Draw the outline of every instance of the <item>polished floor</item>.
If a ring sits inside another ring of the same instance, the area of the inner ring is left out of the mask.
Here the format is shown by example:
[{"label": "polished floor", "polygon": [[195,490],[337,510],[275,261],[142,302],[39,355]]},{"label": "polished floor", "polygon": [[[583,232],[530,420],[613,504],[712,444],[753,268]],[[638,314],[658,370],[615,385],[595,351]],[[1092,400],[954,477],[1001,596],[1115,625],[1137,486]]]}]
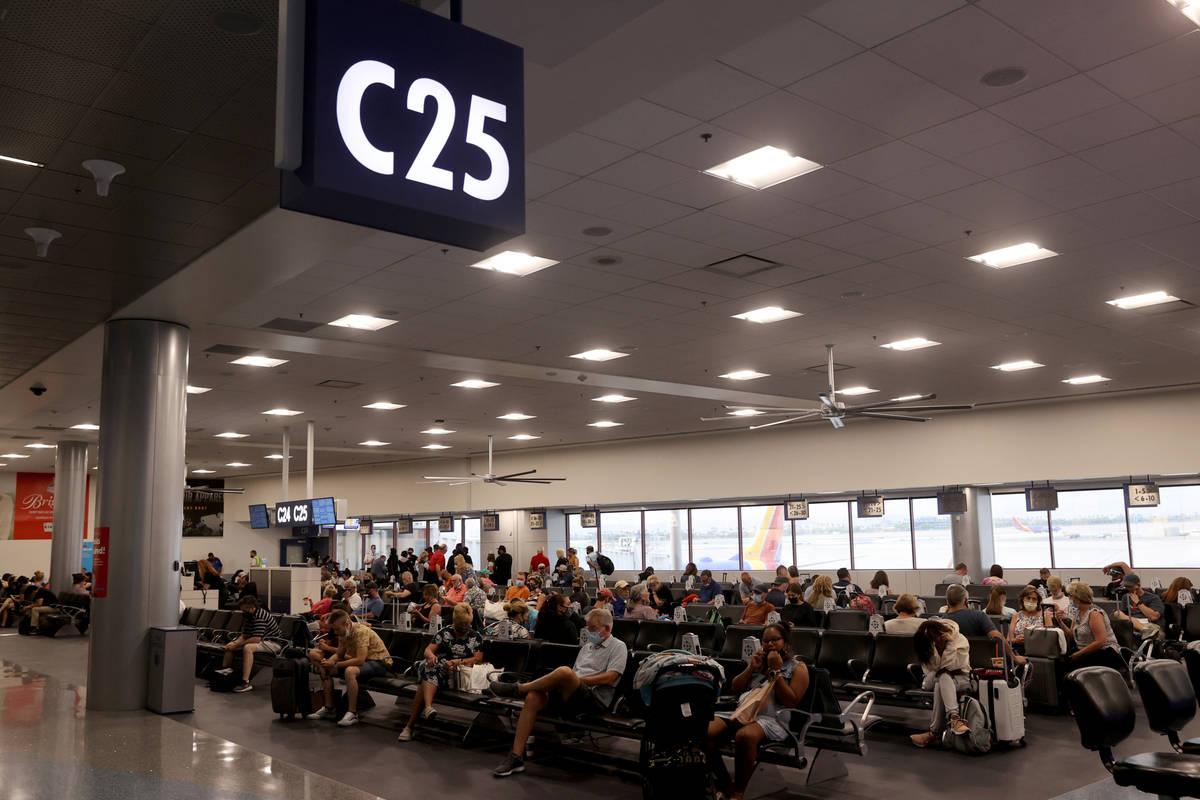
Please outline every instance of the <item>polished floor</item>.
[{"label": "polished floor", "polygon": [[[85,800],[168,798],[249,800],[253,798],[409,798],[419,795],[502,798],[632,798],[641,794],[637,776],[604,766],[598,755],[629,755],[623,744],[604,739],[586,742],[597,755],[570,762],[535,757],[525,774],[497,782],[489,773],[506,749],[498,737],[465,747],[454,736],[423,734],[410,744],[395,741],[402,710],[384,695],[356,728],[340,729],[330,723],[280,721],[270,710],[267,673],[256,677],[256,691],[243,695],[211,693],[198,681],[195,713],[163,717],[147,712],[111,713],[85,712],[86,641],[80,638],[46,639],[0,635],[0,800],[34,798]],[[898,724],[873,729],[866,758],[847,757],[849,777],[805,787],[803,773],[764,766],[752,782],[749,797],[862,799],[970,796],[972,800],[1002,799],[1117,800],[1138,795],[1113,786],[1095,754],[1082,750],[1071,717],[1029,716],[1028,747],[974,758],[951,753],[917,751],[907,744],[903,713],[892,715]],[[1130,753],[1162,748],[1166,741],[1139,724],[1138,732],[1117,752]]]}]

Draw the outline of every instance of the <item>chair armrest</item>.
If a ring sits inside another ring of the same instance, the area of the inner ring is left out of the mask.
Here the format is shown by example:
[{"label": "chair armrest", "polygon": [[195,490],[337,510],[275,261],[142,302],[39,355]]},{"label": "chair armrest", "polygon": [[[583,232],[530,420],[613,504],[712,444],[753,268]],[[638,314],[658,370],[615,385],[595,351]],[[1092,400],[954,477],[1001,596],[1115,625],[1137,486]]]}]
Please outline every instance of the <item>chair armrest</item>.
[{"label": "chair armrest", "polygon": [[851,674],[856,675],[859,680],[864,680],[869,672],[869,663],[861,659],[849,659],[848,664]]},{"label": "chair armrest", "polygon": [[[859,729],[859,735],[860,741],[865,735],[865,726],[871,710],[875,701],[875,697],[874,692],[868,690],[860,693],[850,701],[843,710],[842,715],[844,718],[848,717],[851,708],[860,703],[864,703],[864,709],[856,725]],[[851,717],[848,721],[854,721]]]},{"label": "chair armrest", "polygon": [[918,685],[923,685],[924,681],[924,673],[919,664],[910,664],[906,666],[909,673]]}]

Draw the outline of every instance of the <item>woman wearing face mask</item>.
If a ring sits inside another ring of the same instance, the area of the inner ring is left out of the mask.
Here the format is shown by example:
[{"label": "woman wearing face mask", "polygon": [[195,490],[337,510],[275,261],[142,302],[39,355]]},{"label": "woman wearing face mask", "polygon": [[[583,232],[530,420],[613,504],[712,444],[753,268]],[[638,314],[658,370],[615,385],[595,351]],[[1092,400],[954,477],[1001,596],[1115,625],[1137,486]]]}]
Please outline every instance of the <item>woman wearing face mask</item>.
[{"label": "woman wearing face mask", "polygon": [[519,572],[513,582],[512,586],[508,587],[505,597],[505,601],[508,602],[516,599],[527,600],[529,596],[529,590],[525,585],[526,572]]},{"label": "woman wearing face mask", "polygon": [[1041,607],[1041,599],[1035,587],[1028,585],[1020,590],[1018,597],[1019,610],[1010,621],[1008,636],[1013,652],[1023,656],[1025,636],[1030,629],[1045,627],[1045,622]]},{"label": "woman wearing face mask", "polygon": [[487,635],[503,638],[520,639],[526,639],[532,637],[528,627],[529,610],[528,606],[524,601],[517,599],[508,603],[503,607],[507,618],[497,621],[486,630]]},{"label": "woman wearing face mask", "polygon": [[528,579],[528,587],[529,593],[526,601],[530,607],[539,612],[541,611],[546,599],[546,595],[543,589],[543,583],[541,577],[537,575],[531,575]]},{"label": "woman wearing face mask", "polygon": [[930,730],[910,737],[913,744],[919,747],[927,747],[940,739],[947,724],[956,736],[968,733],[971,729],[958,714],[958,693],[970,688],[969,642],[960,632],[956,622],[948,620],[929,620],[923,623],[914,635],[914,647],[924,674],[923,689],[934,691],[934,701]]},{"label": "woman wearing face mask", "polygon": [[471,627],[473,616],[470,606],[460,602],[453,609],[453,624],[439,631],[424,652],[424,660],[415,665],[416,676],[420,682],[414,699],[411,716],[397,739],[402,742],[412,740],[414,727],[419,717],[425,720],[433,719],[438,714],[433,702],[438,687],[447,683],[460,666],[474,665],[482,662],[483,636]]},{"label": "woman wearing face mask", "polygon": [[789,583],[786,592],[787,603],[779,610],[781,619],[793,627],[820,627],[820,617],[812,607],[802,599],[801,587],[799,583]]},{"label": "woman wearing face mask", "polygon": [[754,585],[752,593],[744,608],[739,624],[763,625],[767,623],[767,615],[776,610],[774,605],[766,601],[765,597],[771,586],[764,583]]},{"label": "woman wearing face mask", "polygon": [[547,599],[541,612],[538,616],[534,631],[534,637],[541,640],[555,643],[575,645],[579,643],[579,629],[570,617],[569,599],[565,595],[555,594]]},{"label": "woman wearing face mask", "polygon": [[[786,724],[775,716],[780,708],[794,708],[807,691],[810,678],[806,666],[790,655],[788,628],[777,622],[766,627],[762,634],[762,648],[754,655],[744,671],[732,679],[732,690],[739,694],[739,702],[746,693],[765,685],[771,685],[771,699],[753,723],[741,724],[725,717],[718,717],[708,725],[708,761],[716,776],[722,792],[728,800],[738,800],[742,798],[756,765],[758,746],[762,741],[779,742],[787,738]],[[732,735],[734,743],[735,774],[731,782],[718,748]]]}]

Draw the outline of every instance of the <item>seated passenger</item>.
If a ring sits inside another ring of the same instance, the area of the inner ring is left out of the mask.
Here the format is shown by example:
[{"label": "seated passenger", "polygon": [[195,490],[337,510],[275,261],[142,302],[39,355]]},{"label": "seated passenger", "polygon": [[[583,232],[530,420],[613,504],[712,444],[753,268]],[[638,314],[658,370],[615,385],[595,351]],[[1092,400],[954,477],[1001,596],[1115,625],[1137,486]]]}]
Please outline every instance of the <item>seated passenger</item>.
[{"label": "seated passenger", "polygon": [[582,610],[591,604],[591,599],[584,588],[584,579],[579,576],[575,576],[572,580],[570,599],[572,603],[578,603]]},{"label": "seated passenger", "polygon": [[1009,643],[996,628],[988,616],[981,611],[967,607],[968,593],[963,585],[949,585],[946,591],[946,617],[956,623],[958,632],[965,636],[988,636],[1002,643],[1016,664],[1025,664],[1025,658],[1018,654],[1014,654]]},{"label": "seated passenger", "polygon": [[617,618],[622,618],[625,616],[627,600],[630,596],[631,588],[628,582],[622,580],[613,585],[611,603],[613,616]]},{"label": "seated passenger", "polygon": [[989,576],[982,581],[982,585],[1004,585],[1006,582],[1003,575],[1003,568],[998,564],[993,564],[989,571]]},{"label": "seated passenger", "polygon": [[466,587],[462,576],[456,574],[450,577],[449,585],[445,593],[444,598],[447,603],[453,605],[463,602],[466,592]]},{"label": "seated passenger", "polygon": [[528,627],[529,607],[522,599],[514,599],[503,606],[507,617],[496,622],[486,630],[487,635],[503,638],[526,639],[532,637]]},{"label": "seated passenger", "polygon": [[251,691],[253,687],[249,680],[254,663],[254,654],[260,650],[277,655],[282,649],[278,642],[263,641],[268,638],[281,639],[282,633],[273,616],[264,608],[260,607],[256,596],[245,596],[239,602],[239,607],[246,619],[241,632],[238,637],[224,646],[222,669],[218,671],[228,675],[233,673],[232,665],[235,653],[242,652],[242,680],[232,691],[241,693]]},{"label": "seated passenger", "polygon": [[826,611],[836,607],[834,596],[832,579],[826,575],[819,575],[813,581],[806,598],[807,602],[817,611]]},{"label": "seated passenger", "polygon": [[343,584],[343,595],[342,599],[347,603],[353,612],[357,613],[362,606],[363,601],[361,596],[358,594],[356,582],[351,579],[346,579]]},{"label": "seated passenger", "polygon": [[958,713],[958,693],[967,691],[971,687],[970,676],[969,644],[953,620],[926,620],[914,635],[914,646],[925,677],[922,685],[925,690],[934,690],[933,707],[929,731],[912,735],[910,739],[914,745],[924,748],[939,740],[948,723],[953,734],[962,735],[970,732],[970,728]]},{"label": "seated passenger", "polygon": [[539,574],[533,574],[528,577],[528,594],[526,601],[533,609],[540,612],[546,599],[546,594],[544,590],[545,582]]},{"label": "seated passenger", "polygon": [[1050,576],[1046,582],[1046,590],[1047,594],[1044,602],[1052,602],[1058,611],[1065,615],[1068,611],[1070,606],[1070,598],[1065,594],[1062,579],[1056,576]]},{"label": "seated passenger", "polygon": [[1077,648],[1070,655],[1071,669],[1086,666],[1107,666],[1124,673],[1127,665],[1121,655],[1117,641],[1107,614],[1093,605],[1093,591],[1087,583],[1073,582],[1067,588],[1066,594],[1074,601],[1078,612],[1076,624],[1062,626],[1068,639]]},{"label": "seated passenger", "polygon": [[766,600],[766,594],[771,588],[770,584],[760,583],[755,586],[752,594],[746,604],[738,624],[763,625],[767,624],[767,616],[776,609],[774,605]]},{"label": "seated passenger", "polygon": [[698,598],[698,602],[707,604],[713,603],[716,597],[723,596],[723,592],[721,584],[713,579],[711,571],[707,569],[700,572],[700,584],[697,590]]},{"label": "seated passenger", "polygon": [[487,593],[479,586],[480,578],[470,578],[465,581],[466,590],[464,597],[464,601],[483,618],[484,617],[487,600]]},{"label": "seated passenger", "polygon": [[309,596],[303,599],[309,608],[309,613],[319,618],[330,612],[332,603],[336,598],[338,593],[336,588],[331,585],[325,588],[322,599],[314,604]]},{"label": "seated passenger", "polygon": [[873,577],[866,592],[868,594],[878,596],[886,596],[890,590],[888,574],[882,570],[878,570]]},{"label": "seated passenger", "polygon": [[411,618],[411,627],[428,626],[433,618],[441,618],[441,606],[438,596],[438,590],[436,584],[426,584],[422,592],[423,602],[419,605],[411,602],[408,608]]},{"label": "seated passenger", "polygon": [[913,595],[906,593],[901,595],[895,600],[894,609],[897,615],[894,619],[886,620],[884,624],[885,632],[889,634],[914,634],[925,621],[917,616],[919,609],[919,603]]},{"label": "seated passenger", "polygon": [[800,583],[789,583],[786,592],[786,603],[778,609],[782,620],[794,627],[820,627],[820,617],[814,608],[802,599],[802,592]]},{"label": "seated passenger", "polygon": [[629,595],[625,610],[625,618],[652,620],[657,620],[658,616],[649,604],[648,593],[645,584],[638,584],[629,589]]},{"label": "seated passenger", "polygon": [[433,701],[438,688],[448,683],[459,667],[481,663],[483,656],[483,636],[472,628],[473,612],[470,606],[465,603],[460,603],[454,607],[452,625],[439,631],[424,651],[424,660],[414,666],[419,685],[414,698],[411,714],[404,728],[398,736],[398,742],[412,741],[413,729],[418,719],[431,720],[438,714]]},{"label": "seated passenger", "polygon": [[943,577],[940,582],[944,584],[956,584],[965,585],[971,583],[971,579],[968,573],[968,569],[965,563],[959,562],[955,567],[955,571]]},{"label": "seated passenger", "polygon": [[776,577],[770,585],[770,588],[766,594],[765,600],[777,608],[782,608],[787,602],[786,593],[786,588],[789,582],[786,575],[782,577]]},{"label": "seated passenger", "polygon": [[518,572],[512,586],[508,587],[505,597],[506,602],[515,599],[527,600],[529,596],[529,590],[525,585],[525,581],[527,576],[525,572]]},{"label": "seated passenger", "polygon": [[863,592],[861,588],[850,580],[850,573],[848,569],[843,567],[838,569],[836,574],[838,579],[833,585],[834,592],[836,597],[841,594],[862,594]]},{"label": "seated passenger", "polygon": [[339,645],[337,650],[317,665],[321,675],[325,697],[325,706],[306,717],[313,720],[332,719],[337,715],[334,705],[333,681],[340,671],[345,682],[348,710],[337,723],[340,727],[350,727],[358,722],[357,707],[360,679],[364,683],[372,678],[385,676],[391,664],[391,658],[385,645],[376,632],[365,625],[354,622],[346,612],[337,609],[327,616],[327,625],[338,635]]},{"label": "seated passenger", "polygon": [[383,617],[384,609],[384,602],[379,593],[378,587],[373,583],[368,583],[367,588],[368,598],[364,600],[360,609],[360,615],[363,620],[371,622],[377,622]]},{"label": "seated passenger", "polygon": [[1051,576],[1051,572],[1049,568],[1044,567],[1039,569],[1039,577],[1031,581],[1028,583],[1038,589],[1048,590],[1048,581]]},{"label": "seated passenger", "polygon": [[579,629],[573,620],[569,599],[566,595],[554,594],[547,599],[537,617],[533,633],[535,638],[554,643],[575,645],[579,643]]},{"label": "seated passenger", "polygon": [[416,602],[420,595],[420,590],[413,580],[413,576],[411,572],[406,571],[401,574],[399,586],[394,586],[384,591],[384,597],[389,600],[398,600],[404,602]]},{"label": "seated passenger", "polygon": [[657,575],[651,574],[646,581],[648,603],[658,616],[670,615],[676,605],[673,594],[670,589],[662,585]]},{"label": "seated passenger", "polygon": [[576,717],[582,714],[603,712],[611,705],[616,687],[627,666],[628,650],[622,641],[611,635],[613,617],[607,610],[594,609],[586,617],[589,642],[581,647],[573,668],[560,667],[542,677],[527,683],[492,682],[491,691],[498,696],[524,697],[524,704],[518,720],[510,754],[493,772],[494,777],[505,777],[525,770],[523,754],[539,713],[553,704],[555,716]]},{"label": "seated passenger", "polygon": [[754,582],[748,572],[742,572],[739,578],[739,582],[737,585],[739,596],[744,604],[753,594],[754,588]]},{"label": "seated passenger", "polygon": [[1113,613],[1117,618],[1130,620],[1134,628],[1144,639],[1153,638],[1162,638],[1163,634],[1159,623],[1165,610],[1163,599],[1152,592],[1146,592],[1141,585],[1139,575],[1128,571],[1123,578],[1123,586],[1128,591],[1129,614],[1119,611]]},{"label": "seated passenger", "polygon": [[53,605],[57,604],[57,596],[47,588],[35,582],[36,587],[32,595],[32,600],[25,608],[30,618],[31,632],[36,633],[39,626],[41,615],[54,612]]},{"label": "seated passenger", "polygon": [[[78,573],[72,576],[72,594],[81,595],[88,595],[90,592],[90,583],[87,579],[85,574]],[[1191,589],[1190,581],[1187,588]]]},{"label": "seated passenger", "polygon": [[[1016,612],[1014,609],[1006,605],[1007,597],[1006,589],[1002,586],[993,586],[986,606],[984,612],[990,616],[1001,616],[1005,618],[1012,617]],[[1033,593],[1037,595],[1036,588]]]},{"label": "seated passenger", "polygon": [[1181,591],[1186,591],[1190,594],[1194,588],[1191,581],[1185,577],[1180,576],[1174,579],[1162,596],[1164,603],[1179,603],[1178,596]]},{"label": "seated passenger", "polygon": [[683,584],[684,591],[689,594],[697,591],[700,585],[700,578],[696,564],[693,562],[688,562],[685,566],[684,571],[680,577],[680,580]]},{"label": "seated passenger", "polygon": [[[763,741],[780,742],[787,738],[787,720],[775,717],[779,708],[795,708],[808,689],[809,675],[806,665],[790,655],[788,628],[778,623],[767,626],[762,635],[762,649],[757,652],[743,671],[732,679],[732,687],[742,701],[747,693],[765,685],[770,686],[770,700],[754,721],[744,723],[733,720],[729,714],[721,714],[709,724],[708,737],[709,765],[717,775],[719,790],[730,800],[741,800],[756,766],[758,745]],[[733,739],[735,768],[733,780],[729,776],[719,750],[731,735]]]},{"label": "seated passenger", "polygon": [[[1026,634],[1030,629],[1045,627],[1045,620],[1041,604],[1041,600],[1036,588],[1031,585],[1027,585],[1021,589],[1018,595],[1018,602],[1020,609],[1009,622],[1008,641],[1014,653],[1025,654],[1024,646]],[[993,594],[998,590],[993,588]]]}]

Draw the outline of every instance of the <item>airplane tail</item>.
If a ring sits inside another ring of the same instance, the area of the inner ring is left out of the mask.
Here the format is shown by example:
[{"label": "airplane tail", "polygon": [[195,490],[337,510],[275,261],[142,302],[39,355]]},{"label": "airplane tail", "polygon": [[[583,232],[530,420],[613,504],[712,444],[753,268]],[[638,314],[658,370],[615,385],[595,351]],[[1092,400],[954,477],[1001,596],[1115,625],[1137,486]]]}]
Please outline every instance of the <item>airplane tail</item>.
[{"label": "airplane tail", "polygon": [[1014,515],[1013,520],[1014,524],[1017,529],[1024,532],[1033,532],[1033,530],[1024,524],[1018,519]]},{"label": "airplane tail", "polygon": [[754,539],[745,549],[743,561],[747,569],[765,570],[775,569],[779,562],[779,552],[783,537],[784,518],[782,506],[775,506],[765,512]]}]

